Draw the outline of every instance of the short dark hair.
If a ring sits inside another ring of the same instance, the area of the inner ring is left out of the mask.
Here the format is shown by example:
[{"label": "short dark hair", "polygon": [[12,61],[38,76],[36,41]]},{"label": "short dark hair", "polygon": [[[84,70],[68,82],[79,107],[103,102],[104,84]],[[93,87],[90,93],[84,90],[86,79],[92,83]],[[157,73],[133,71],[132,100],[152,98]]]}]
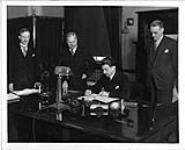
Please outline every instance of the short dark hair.
[{"label": "short dark hair", "polygon": [[116,64],[115,60],[111,57],[107,57],[102,60],[102,65],[116,66]]},{"label": "short dark hair", "polygon": [[161,28],[165,27],[164,26],[164,23],[160,20],[155,20],[150,23],[150,27],[154,27],[159,26]]},{"label": "short dark hair", "polygon": [[19,35],[21,35],[21,33],[26,32],[30,32],[28,28],[21,28],[19,31]]},{"label": "short dark hair", "polygon": [[66,39],[71,36],[75,36],[77,40],[78,38],[77,33],[73,32],[70,32],[66,33]]}]

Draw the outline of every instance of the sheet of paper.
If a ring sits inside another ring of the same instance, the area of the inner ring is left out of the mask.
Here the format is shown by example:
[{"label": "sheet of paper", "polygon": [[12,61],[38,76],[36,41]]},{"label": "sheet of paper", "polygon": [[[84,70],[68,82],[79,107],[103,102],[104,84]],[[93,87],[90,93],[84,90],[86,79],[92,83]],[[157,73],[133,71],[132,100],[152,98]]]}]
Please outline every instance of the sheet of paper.
[{"label": "sheet of paper", "polygon": [[8,104],[13,103],[20,101],[20,96],[17,95],[12,93],[8,93],[7,97],[8,103]]},{"label": "sheet of paper", "polygon": [[18,91],[14,91],[15,94],[20,96],[24,96],[34,94],[39,93],[39,89],[27,89],[29,88]]},{"label": "sheet of paper", "polygon": [[12,93],[8,93],[7,97],[8,101],[11,100],[15,100],[20,99],[20,96],[17,95]]},{"label": "sheet of paper", "polygon": [[109,97],[101,96],[97,94],[92,94],[88,96],[82,96],[78,98],[78,99],[82,100],[84,97],[84,100],[89,101],[97,100],[105,103],[109,103],[113,101],[117,100],[120,98],[115,98]]}]

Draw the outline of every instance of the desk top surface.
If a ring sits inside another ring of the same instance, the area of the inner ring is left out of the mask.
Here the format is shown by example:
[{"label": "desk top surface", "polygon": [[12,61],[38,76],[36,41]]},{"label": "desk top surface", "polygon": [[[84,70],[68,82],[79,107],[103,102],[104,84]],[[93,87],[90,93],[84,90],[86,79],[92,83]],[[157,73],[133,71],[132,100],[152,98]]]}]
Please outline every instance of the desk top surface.
[{"label": "desk top surface", "polygon": [[[60,125],[64,127],[71,128],[81,131],[104,137],[118,141],[137,142],[143,142],[149,137],[158,132],[160,132],[160,128],[176,121],[176,117],[172,116],[162,118],[160,122],[156,124],[154,129],[150,131],[149,130],[141,135],[132,135],[134,136],[126,135],[130,133],[128,132],[124,132],[122,131],[127,130],[127,127],[121,123],[114,121],[111,117],[107,116],[99,117],[93,116],[83,117],[71,114],[72,113],[63,113],[63,119],[61,122],[56,120],[56,110],[53,108],[49,108],[41,110],[35,110],[31,108],[25,107],[24,103],[18,102],[17,103],[9,104],[8,109],[8,111],[14,114],[29,118],[34,119],[41,121],[42,121],[56,125]],[[135,134],[135,130],[133,133]],[[130,134],[132,134],[132,131],[131,132]]]}]

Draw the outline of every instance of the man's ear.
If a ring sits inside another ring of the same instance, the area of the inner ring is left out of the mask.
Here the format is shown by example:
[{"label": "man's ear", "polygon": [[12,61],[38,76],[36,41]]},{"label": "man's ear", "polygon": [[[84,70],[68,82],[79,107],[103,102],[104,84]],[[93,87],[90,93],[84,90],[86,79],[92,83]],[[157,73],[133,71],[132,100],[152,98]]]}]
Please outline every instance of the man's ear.
[{"label": "man's ear", "polygon": [[164,28],[161,28],[162,34],[164,32]]},{"label": "man's ear", "polygon": [[18,37],[19,41],[21,38],[20,34]]},{"label": "man's ear", "polygon": [[111,66],[111,68],[115,70],[116,68],[116,66]]}]

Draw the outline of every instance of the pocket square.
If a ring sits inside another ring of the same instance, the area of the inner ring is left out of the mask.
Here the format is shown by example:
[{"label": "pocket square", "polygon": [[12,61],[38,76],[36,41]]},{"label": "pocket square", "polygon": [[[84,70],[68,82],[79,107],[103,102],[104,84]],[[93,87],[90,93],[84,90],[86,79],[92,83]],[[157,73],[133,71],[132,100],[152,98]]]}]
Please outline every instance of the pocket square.
[{"label": "pocket square", "polygon": [[32,57],[35,57],[35,53],[34,54],[33,52]]},{"label": "pocket square", "polygon": [[169,51],[169,49],[165,49],[164,53],[168,53]]},{"label": "pocket square", "polygon": [[119,86],[116,86],[115,88],[116,90],[119,89]]}]

